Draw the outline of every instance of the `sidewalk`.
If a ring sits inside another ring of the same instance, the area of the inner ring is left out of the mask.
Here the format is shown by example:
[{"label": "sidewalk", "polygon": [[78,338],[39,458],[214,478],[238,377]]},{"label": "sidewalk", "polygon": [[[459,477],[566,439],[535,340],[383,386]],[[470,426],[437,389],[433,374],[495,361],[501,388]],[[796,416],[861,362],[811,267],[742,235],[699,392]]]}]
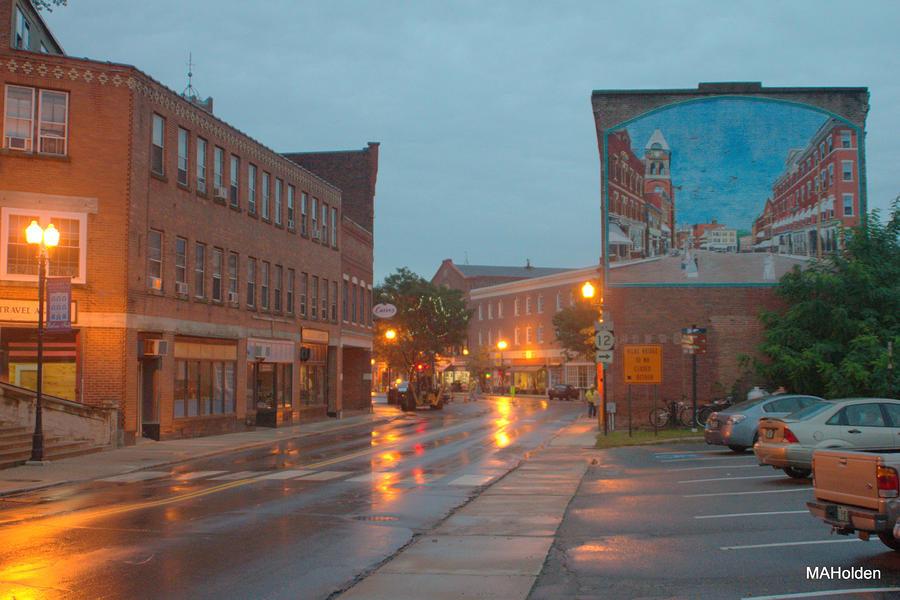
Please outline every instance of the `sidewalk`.
[{"label": "sidewalk", "polygon": [[393,418],[370,413],[366,413],[339,419],[332,419],[277,428],[259,428],[253,431],[194,438],[162,441],[140,440],[136,445],[49,462],[47,465],[23,466],[0,470],[0,497],[22,492],[70,483],[90,480],[178,463],[200,458],[273,444],[278,442],[341,430],[367,423],[387,422]]},{"label": "sidewalk", "polygon": [[595,452],[591,451],[596,437],[596,424],[593,420],[574,423],[561,430],[547,446],[532,455],[465,505],[457,510],[434,530],[418,536],[402,551],[339,596],[343,600],[396,600],[406,598],[421,600],[456,600],[462,598],[477,598],[481,600],[524,600],[529,594],[542,569],[558,528]]}]

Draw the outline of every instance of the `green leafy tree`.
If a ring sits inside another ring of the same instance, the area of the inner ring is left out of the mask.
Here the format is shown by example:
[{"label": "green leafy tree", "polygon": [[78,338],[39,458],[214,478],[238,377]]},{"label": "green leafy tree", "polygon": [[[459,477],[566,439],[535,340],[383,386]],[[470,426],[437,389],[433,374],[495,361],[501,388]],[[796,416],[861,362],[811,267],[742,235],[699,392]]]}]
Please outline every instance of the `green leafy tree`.
[{"label": "green leafy tree", "polygon": [[[390,303],[397,307],[397,315],[388,319],[380,319],[375,323],[373,348],[376,355],[385,359],[392,368],[409,372],[420,362],[434,367],[435,355],[446,354],[465,344],[469,319],[471,315],[462,292],[458,290],[436,286],[404,267],[385,278],[384,282],[376,287],[374,295],[377,303]],[[385,333],[391,329],[396,333],[393,340],[386,339]]]},{"label": "green leafy tree", "polygon": [[787,389],[831,397],[864,396],[898,397],[900,382],[892,353],[900,344],[900,197],[892,203],[890,219],[882,223],[876,210],[845,236],[844,251],[804,270],[797,268],[780,279],[776,293],[784,301],[785,309],[761,313],[765,339],[759,347],[762,358],[754,361],[755,371],[774,385],[784,385]]},{"label": "green leafy tree", "polygon": [[598,309],[588,301],[579,298],[575,304],[559,311],[553,316],[552,321],[557,339],[565,351],[579,357],[592,358],[593,352],[593,326],[598,317]]},{"label": "green leafy tree", "polygon": [[51,12],[56,7],[63,6],[67,6],[67,0],[31,0],[33,4],[38,11],[43,10],[47,10],[47,12]]}]

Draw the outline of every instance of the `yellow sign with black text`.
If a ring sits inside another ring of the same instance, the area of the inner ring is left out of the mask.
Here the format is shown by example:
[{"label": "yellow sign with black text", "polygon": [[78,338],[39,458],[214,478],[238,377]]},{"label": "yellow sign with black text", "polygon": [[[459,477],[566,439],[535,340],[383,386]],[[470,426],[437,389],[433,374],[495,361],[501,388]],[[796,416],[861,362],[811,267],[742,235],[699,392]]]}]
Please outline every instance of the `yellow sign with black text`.
[{"label": "yellow sign with black text", "polygon": [[623,345],[623,371],[625,384],[660,384],[662,377],[662,345]]}]

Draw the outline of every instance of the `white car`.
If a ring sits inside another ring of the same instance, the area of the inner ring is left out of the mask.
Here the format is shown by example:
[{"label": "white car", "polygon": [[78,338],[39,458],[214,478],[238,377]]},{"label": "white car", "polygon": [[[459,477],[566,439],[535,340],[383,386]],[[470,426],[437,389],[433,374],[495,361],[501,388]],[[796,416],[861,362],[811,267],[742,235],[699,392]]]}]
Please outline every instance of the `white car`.
[{"label": "white car", "polygon": [[855,398],[814,403],[783,418],[764,417],[758,423],[758,440],[754,446],[754,452],[760,465],[767,465],[783,469],[790,477],[803,478],[810,476],[813,450],[827,448],[840,448],[886,450],[900,449],[900,400],[880,398]]}]

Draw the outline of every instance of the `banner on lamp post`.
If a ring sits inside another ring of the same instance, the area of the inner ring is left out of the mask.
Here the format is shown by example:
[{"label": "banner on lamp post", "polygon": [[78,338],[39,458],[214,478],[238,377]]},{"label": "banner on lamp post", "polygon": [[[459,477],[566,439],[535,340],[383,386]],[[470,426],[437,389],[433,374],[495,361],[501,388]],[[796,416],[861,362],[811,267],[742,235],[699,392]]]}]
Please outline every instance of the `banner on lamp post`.
[{"label": "banner on lamp post", "polygon": [[65,333],[71,331],[71,281],[69,277],[54,277],[46,280],[47,307],[46,322],[46,332],[51,333]]}]

